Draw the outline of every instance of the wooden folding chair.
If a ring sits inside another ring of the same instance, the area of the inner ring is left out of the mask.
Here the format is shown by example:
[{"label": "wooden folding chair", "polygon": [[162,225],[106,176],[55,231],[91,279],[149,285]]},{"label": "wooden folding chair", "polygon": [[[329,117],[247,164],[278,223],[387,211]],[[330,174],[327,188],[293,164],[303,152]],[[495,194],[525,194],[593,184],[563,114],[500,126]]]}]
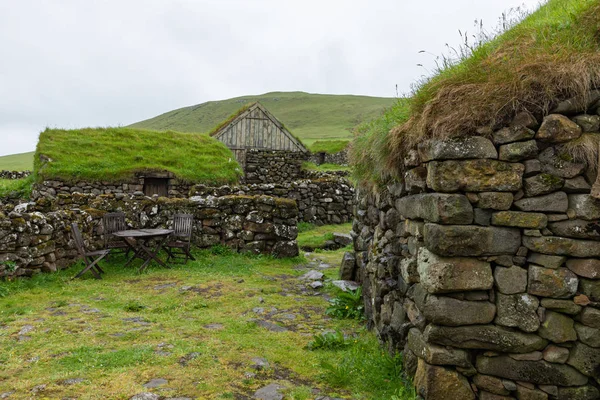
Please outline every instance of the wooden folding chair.
[{"label": "wooden folding chair", "polygon": [[112,233],[127,230],[127,225],[125,219],[125,214],[121,212],[115,212],[113,213],[107,213],[103,216],[104,238],[104,248],[112,251],[119,251],[128,255],[131,250],[130,246],[122,240],[113,236]]},{"label": "wooden folding chair", "polygon": [[109,254],[110,250],[107,249],[90,252],[86,251],[83,238],[76,222],[71,225],[72,231],[72,235],[79,254],[85,263],[86,267],[71,279],[79,278],[79,277],[89,270],[93,274],[96,279],[102,279],[100,274],[105,273],[97,263]]},{"label": "wooden folding chair", "polygon": [[173,228],[174,232],[172,236],[173,240],[166,243],[163,248],[168,254],[167,262],[172,259],[181,258],[185,258],[184,263],[187,263],[188,259],[195,261],[196,260],[190,252],[193,223],[194,219],[192,214],[175,214],[173,218]]}]

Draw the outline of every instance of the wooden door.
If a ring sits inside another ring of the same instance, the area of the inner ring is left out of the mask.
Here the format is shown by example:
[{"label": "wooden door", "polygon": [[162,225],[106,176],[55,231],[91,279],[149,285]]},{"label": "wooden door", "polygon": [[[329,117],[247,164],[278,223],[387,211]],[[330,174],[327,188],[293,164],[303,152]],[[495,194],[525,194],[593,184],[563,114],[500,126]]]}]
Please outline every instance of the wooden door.
[{"label": "wooden door", "polygon": [[144,194],[150,197],[157,193],[161,197],[168,197],[168,178],[144,178]]}]

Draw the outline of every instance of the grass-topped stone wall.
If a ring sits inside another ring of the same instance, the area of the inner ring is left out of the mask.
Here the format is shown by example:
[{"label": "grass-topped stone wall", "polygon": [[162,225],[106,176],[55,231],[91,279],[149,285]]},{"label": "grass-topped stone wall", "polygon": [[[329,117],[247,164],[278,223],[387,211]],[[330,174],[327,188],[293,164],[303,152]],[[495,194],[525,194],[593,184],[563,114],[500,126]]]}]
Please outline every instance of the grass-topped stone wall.
[{"label": "grass-topped stone wall", "polygon": [[65,188],[71,192],[110,193],[119,192],[132,193],[143,189],[143,177],[159,175],[169,177],[174,191],[179,186],[187,186],[198,183],[214,184],[225,184],[236,183],[243,173],[230,150],[220,142],[206,135],[171,132],[159,132],[130,128],[86,128],[73,130],[47,129],[41,133],[35,156],[34,173],[39,183],[48,182],[38,189],[43,194],[56,195],[56,189]]},{"label": "grass-topped stone wall", "polygon": [[413,376],[417,393],[426,400],[469,399],[600,399],[600,182],[597,174],[600,152],[600,3],[596,0],[552,0],[497,38],[470,50],[460,63],[444,65],[437,74],[421,84],[410,99],[401,99],[380,118],[359,127],[350,155],[359,182],[354,224],[355,275],[361,281],[368,323],[393,352],[402,352],[406,370]]},{"label": "grass-topped stone wall", "polygon": [[493,132],[508,124],[516,114],[526,111],[540,118],[547,114],[562,101],[573,98],[576,103],[585,103],[593,99],[591,89],[600,87],[600,3],[596,0],[550,0],[544,6],[504,33],[482,45],[462,49],[459,62],[452,62],[452,57],[445,58],[434,75],[422,81],[408,98],[401,99],[380,117],[359,127],[350,153],[359,180],[369,184],[387,183],[401,178],[405,170],[403,160],[415,145],[425,140],[477,136],[491,137]]}]

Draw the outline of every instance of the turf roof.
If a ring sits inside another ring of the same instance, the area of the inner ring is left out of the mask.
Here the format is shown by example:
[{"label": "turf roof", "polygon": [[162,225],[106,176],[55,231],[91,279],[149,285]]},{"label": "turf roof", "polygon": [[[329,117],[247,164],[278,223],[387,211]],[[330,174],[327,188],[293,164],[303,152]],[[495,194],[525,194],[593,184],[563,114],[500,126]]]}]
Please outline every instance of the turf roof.
[{"label": "turf roof", "polygon": [[[572,97],[584,98],[592,87],[600,87],[600,0],[550,0],[516,26],[484,45],[474,50],[470,57],[455,65],[444,69],[421,85],[407,103],[401,102],[389,110],[382,118],[388,120],[376,123],[379,133],[364,126],[358,132],[362,138],[354,142],[352,156],[356,165],[370,165],[374,171],[365,171],[359,178],[372,181],[373,175],[380,181],[399,176],[403,167],[402,160],[408,150],[421,141],[434,138],[462,137],[476,134],[479,127],[495,128],[505,123],[517,112],[526,110],[538,115],[546,115],[557,101]],[[395,125],[389,132],[381,133],[381,127],[391,120],[395,120]],[[377,149],[366,148],[367,143]],[[386,164],[383,169],[375,164]],[[367,139],[375,134],[380,137]]]},{"label": "turf roof", "polygon": [[[188,134],[173,132],[159,132],[129,128],[85,128],[72,130],[47,129],[40,134],[34,162],[34,172],[39,180],[57,179],[69,182],[76,182],[82,180],[116,182],[128,181],[141,173],[169,171],[182,181],[192,183],[221,184],[237,182],[242,170],[230,150],[223,144],[214,138],[200,134]],[[52,161],[41,163],[42,155]]]}]

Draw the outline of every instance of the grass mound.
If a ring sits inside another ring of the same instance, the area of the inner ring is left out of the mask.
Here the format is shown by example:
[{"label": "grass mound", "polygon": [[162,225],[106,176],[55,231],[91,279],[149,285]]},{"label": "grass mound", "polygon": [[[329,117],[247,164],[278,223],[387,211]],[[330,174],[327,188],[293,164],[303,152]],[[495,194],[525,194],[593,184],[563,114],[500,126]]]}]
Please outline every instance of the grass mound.
[{"label": "grass mound", "polygon": [[[181,180],[193,183],[222,184],[237,182],[241,170],[232,153],[224,144],[206,135],[193,135],[174,132],[159,132],[128,128],[86,128],[73,130],[47,129],[40,134],[35,157],[34,168],[37,178],[42,180],[57,179],[72,182],[83,180],[117,182],[134,178],[136,173],[155,171],[169,171]],[[41,163],[41,156],[46,157],[53,161]]]},{"label": "grass mound", "polygon": [[[450,65],[422,84],[409,101],[409,111],[400,116],[389,137],[365,138],[361,141],[378,142],[376,147],[367,160],[367,164],[386,163],[385,168],[377,166],[361,175],[362,179],[375,175],[379,181],[391,176],[397,176],[402,169],[402,161],[407,149],[424,140],[431,138],[461,137],[475,134],[478,127],[493,128],[505,123],[517,112],[526,110],[538,115],[546,114],[553,106],[555,101],[573,97],[584,98],[591,88],[600,86],[600,0],[551,0],[517,25],[491,41],[470,51],[469,57],[454,65]],[[389,136],[380,129],[372,127],[366,129],[366,136],[380,135]],[[396,111],[389,111],[383,118],[393,118],[399,116]],[[364,161],[366,157],[354,157],[358,161]],[[380,121],[375,125],[386,125]]]},{"label": "grass mound", "polygon": [[315,142],[310,146],[310,151],[314,153],[319,153],[323,152],[329,154],[333,154],[342,151],[347,148],[350,142],[349,140],[319,140]]}]

